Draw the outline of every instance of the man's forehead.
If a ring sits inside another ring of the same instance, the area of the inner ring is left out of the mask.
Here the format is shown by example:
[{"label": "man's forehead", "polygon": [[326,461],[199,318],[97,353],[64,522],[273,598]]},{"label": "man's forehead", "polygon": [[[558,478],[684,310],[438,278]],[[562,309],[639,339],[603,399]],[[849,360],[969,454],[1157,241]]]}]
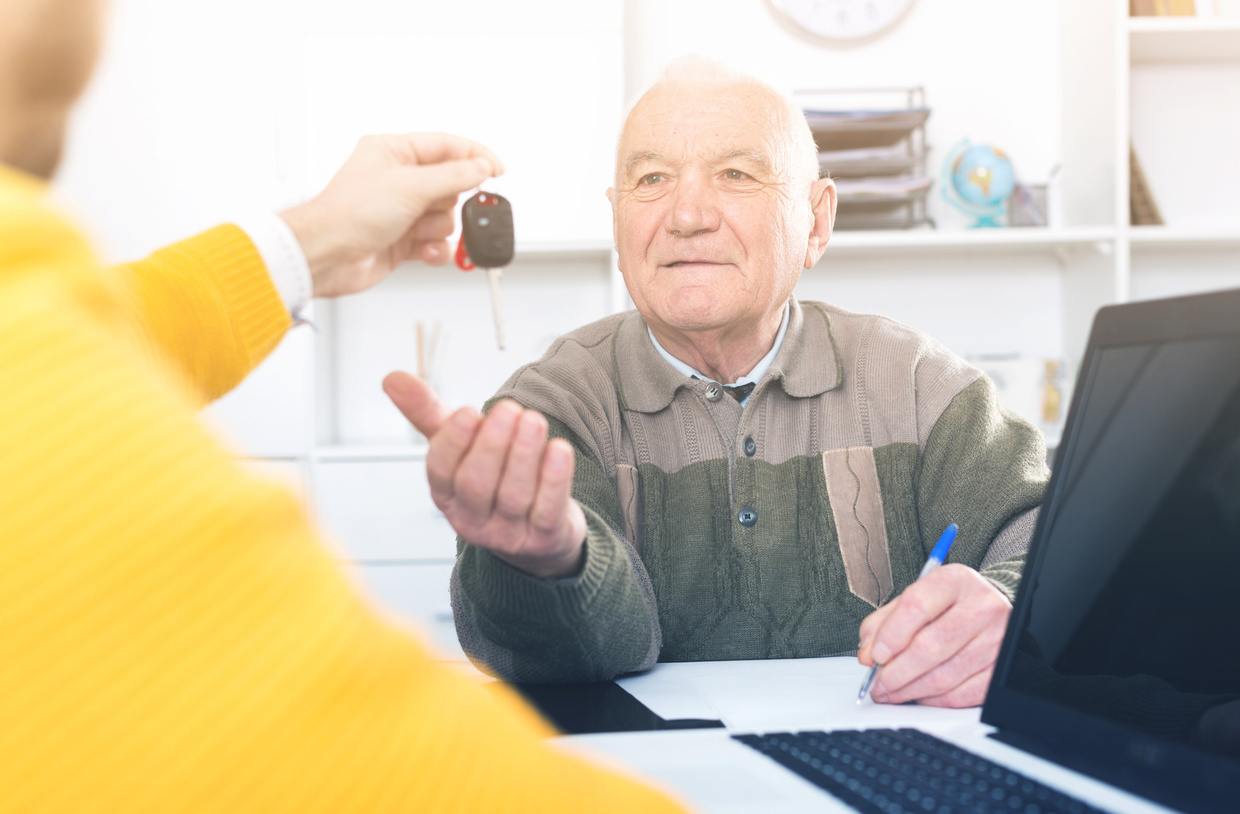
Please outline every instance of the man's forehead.
[{"label": "man's forehead", "polygon": [[621,156],[622,167],[627,171],[649,164],[668,164],[679,165],[691,160],[700,160],[711,164],[734,163],[753,165],[772,171],[779,162],[769,143],[757,143],[746,146],[709,145],[684,141],[679,144],[664,145],[657,149],[639,147],[628,150]]},{"label": "man's forehead", "polygon": [[651,91],[634,107],[625,123],[619,151],[619,166],[626,169],[652,158],[681,161],[691,158],[720,160],[729,158],[773,165],[780,163],[778,154],[783,149],[786,124],[780,102],[769,95],[746,85],[705,85],[673,83]]}]

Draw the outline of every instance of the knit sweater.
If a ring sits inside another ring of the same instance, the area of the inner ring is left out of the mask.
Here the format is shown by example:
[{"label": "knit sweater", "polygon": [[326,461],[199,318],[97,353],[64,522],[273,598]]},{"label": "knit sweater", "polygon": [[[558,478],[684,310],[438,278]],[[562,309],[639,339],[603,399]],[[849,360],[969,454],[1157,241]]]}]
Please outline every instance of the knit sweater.
[{"label": "knit sweater", "polygon": [[577,451],[573,493],[588,519],[584,561],[580,574],[561,580],[535,579],[462,539],[452,581],[454,615],[462,645],[478,665],[515,681],[546,682],[607,679],[664,661],[832,656],[856,653],[860,621],[915,580],[940,532],[952,521],[961,527],[949,560],[976,568],[1010,599],[1015,593],[1047,476],[1043,438],[1035,428],[1000,408],[990,379],[932,340],[890,320],[794,299],[782,348],[743,407],[711,383],[681,375],[659,357],[637,312],[611,316],[558,339],[541,360],[518,370],[497,394],[547,414],[554,434],[568,439]]},{"label": "knit sweater", "polygon": [[506,689],[481,687],[432,660],[425,647],[371,605],[320,538],[290,491],[245,469],[195,416],[197,407],[238,383],[281,339],[290,321],[254,246],[240,229],[224,226],[122,268],[101,271],[81,235],[43,202],[43,184],[0,168],[0,810],[18,812],[666,811],[675,807],[655,793],[570,757],[545,740],[551,730]]}]

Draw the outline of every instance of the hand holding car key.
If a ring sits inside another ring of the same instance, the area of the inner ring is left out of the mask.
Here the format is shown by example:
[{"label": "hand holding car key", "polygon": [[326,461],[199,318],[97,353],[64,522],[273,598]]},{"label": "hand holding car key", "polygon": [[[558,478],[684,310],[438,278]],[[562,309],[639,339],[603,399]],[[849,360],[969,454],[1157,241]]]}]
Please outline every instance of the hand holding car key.
[{"label": "hand holding car key", "polygon": [[455,259],[458,267],[466,271],[479,267],[486,269],[491,293],[493,317],[498,348],[505,349],[500,283],[503,268],[511,262],[514,254],[514,231],[511,205],[504,197],[493,193],[480,191],[465,201],[461,209],[462,232]]}]

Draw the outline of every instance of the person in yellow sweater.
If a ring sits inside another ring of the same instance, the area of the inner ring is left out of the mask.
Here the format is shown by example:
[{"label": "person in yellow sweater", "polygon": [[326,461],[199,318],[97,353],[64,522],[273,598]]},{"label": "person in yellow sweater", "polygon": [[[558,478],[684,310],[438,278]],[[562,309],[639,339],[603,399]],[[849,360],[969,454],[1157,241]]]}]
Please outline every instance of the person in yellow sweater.
[{"label": "person in yellow sweater", "polygon": [[678,807],[661,794],[557,751],[546,725],[503,686],[482,687],[433,662],[419,642],[380,615],[337,564],[291,493],[243,469],[194,414],[204,403],[233,387],[271,350],[290,327],[289,303],[299,301],[297,267],[277,281],[263,255],[295,250],[315,294],[338,295],[367,288],[404,258],[444,261],[456,194],[501,169],[495,157],[478,145],[445,135],[366,139],[322,195],[251,233],[225,225],[120,268],[102,269],[80,232],[45,200],[46,182],[57,164],[65,119],[94,62],[102,4],[93,0],[8,0],[0,6],[0,810],[17,812],[663,811]]}]

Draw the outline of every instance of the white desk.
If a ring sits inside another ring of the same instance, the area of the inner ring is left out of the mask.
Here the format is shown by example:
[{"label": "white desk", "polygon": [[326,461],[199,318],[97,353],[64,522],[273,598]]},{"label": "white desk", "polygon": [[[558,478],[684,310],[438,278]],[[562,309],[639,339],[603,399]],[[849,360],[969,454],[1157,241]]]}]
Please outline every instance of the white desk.
[{"label": "white desk", "polygon": [[696,810],[704,812],[759,812],[850,811],[824,792],[746,746],[729,739],[731,733],[908,726],[926,730],[1106,810],[1128,814],[1162,814],[1168,810],[985,737],[990,728],[980,723],[980,710],[943,710],[912,706],[856,705],[855,697],[865,671],[851,658],[660,664],[648,674],[619,681],[622,686],[663,718],[709,718],[724,721],[726,729],[571,736],[558,739],[570,751],[588,754],[665,787]]}]

